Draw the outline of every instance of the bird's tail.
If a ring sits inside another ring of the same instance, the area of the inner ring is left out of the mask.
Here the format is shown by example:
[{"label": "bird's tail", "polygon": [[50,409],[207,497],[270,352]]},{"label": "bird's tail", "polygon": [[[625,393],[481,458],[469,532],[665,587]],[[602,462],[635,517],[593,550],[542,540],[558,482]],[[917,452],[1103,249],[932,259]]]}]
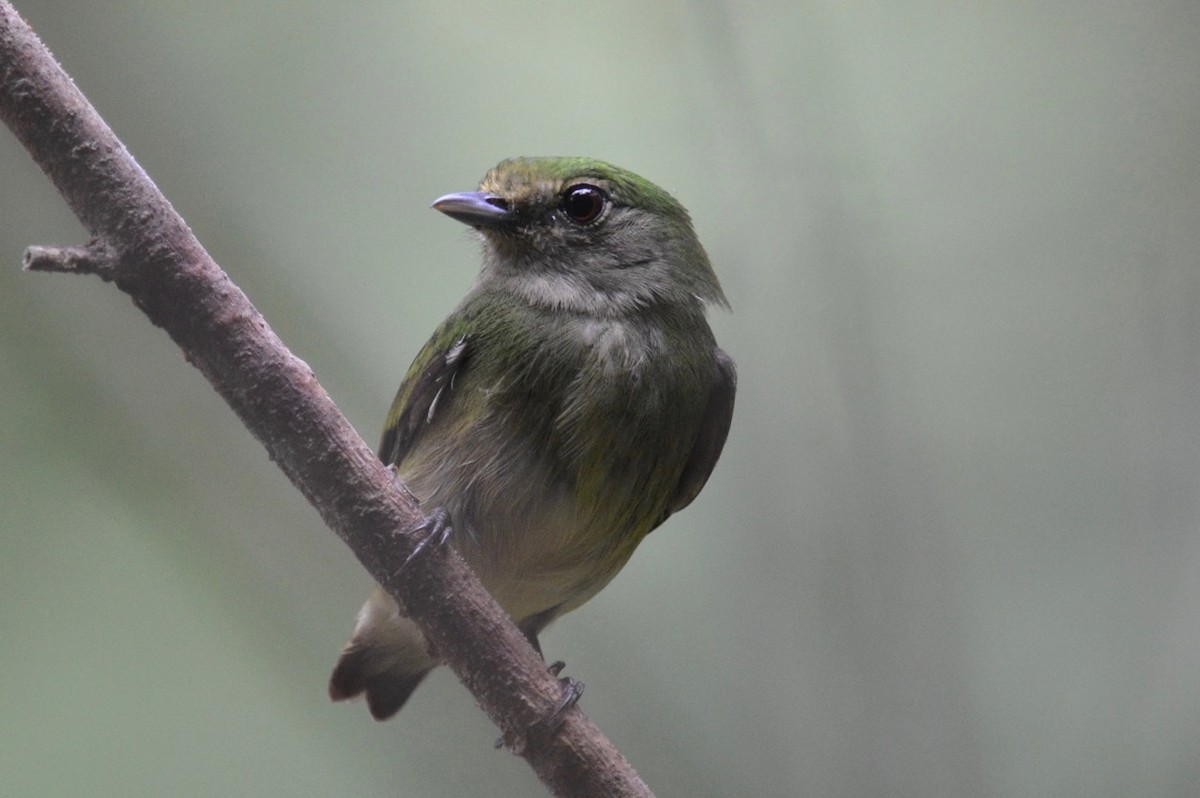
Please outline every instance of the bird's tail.
[{"label": "bird's tail", "polygon": [[429,656],[423,636],[412,622],[401,616],[395,602],[377,587],[359,613],[353,634],[343,650],[330,678],[329,695],[335,701],[350,699],[365,693],[368,708],[375,719],[383,721],[398,712],[415,689],[436,663]]}]

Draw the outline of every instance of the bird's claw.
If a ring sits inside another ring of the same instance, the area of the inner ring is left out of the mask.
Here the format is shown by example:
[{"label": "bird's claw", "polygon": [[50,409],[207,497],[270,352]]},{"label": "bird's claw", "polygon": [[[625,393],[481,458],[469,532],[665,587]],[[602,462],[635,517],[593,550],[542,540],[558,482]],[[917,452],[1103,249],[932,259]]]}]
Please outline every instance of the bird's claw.
[{"label": "bird's claw", "polygon": [[450,540],[453,531],[447,511],[440,506],[432,510],[422,521],[410,530],[413,534],[424,532],[423,536],[393,575],[399,576],[408,566],[412,561],[430,547],[441,548]]},{"label": "bird's claw", "polygon": [[563,723],[566,714],[581,698],[585,687],[584,683],[570,676],[558,679],[563,689],[563,694],[559,703],[551,714],[539,724],[545,727],[544,731],[549,736],[553,735]]},{"label": "bird's claw", "polygon": [[[549,740],[559,729],[565,720],[566,713],[580,700],[585,687],[584,683],[571,677],[562,677],[558,679],[562,689],[562,695],[554,710],[545,717],[528,727],[519,740],[516,735],[508,734],[496,740],[495,745],[497,749],[507,746],[516,753],[520,753],[533,740]],[[548,666],[549,673],[557,677],[566,665],[561,659]]]}]

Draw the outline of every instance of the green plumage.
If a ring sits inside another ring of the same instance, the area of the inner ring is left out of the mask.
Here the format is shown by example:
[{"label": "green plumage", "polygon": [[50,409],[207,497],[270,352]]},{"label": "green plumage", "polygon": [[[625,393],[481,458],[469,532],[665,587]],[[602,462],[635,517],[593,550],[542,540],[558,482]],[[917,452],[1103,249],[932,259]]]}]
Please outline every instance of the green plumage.
[{"label": "green plumage", "polygon": [[[600,162],[573,158],[507,160],[487,175],[479,193],[444,196],[434,206],[481,231],[485,261],[477,283],[413,361],[389,414],[380,451],[426,508],[443,507],[454,529],[453,543],[531,639],[551,620],[588,600],[616,574],[645,535],[694,498],[708,477],[724,443],[732,412],[735,382],[733,363],[718,349],[705,319],[705,302],[725,303],[720,288],[683,208],[664,191],[631,173]],[[366,692],[372,714],[382,719],[395,713],[433,663],[418,632],[378,590],[363,609],[329,686],[334,699]]]}]

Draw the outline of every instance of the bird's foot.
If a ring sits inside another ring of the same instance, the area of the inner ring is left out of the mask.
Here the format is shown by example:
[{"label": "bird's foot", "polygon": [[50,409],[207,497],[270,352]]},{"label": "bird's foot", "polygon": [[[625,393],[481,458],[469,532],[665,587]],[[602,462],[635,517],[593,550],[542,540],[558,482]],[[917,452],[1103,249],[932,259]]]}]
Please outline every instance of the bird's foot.
[{"label": "bird's foot", "polygon": [[442,547],[450,540],[453,530],[451,526],[448,512],[442,507],[436,507],[418,524],[409,531],[414,534],[424,533],[421,539],[397,570],[393,576],[399,576],[414,559],[431,547],[436,549]]},{"label": "bird's foot", "polygon": [[[552,736],[559,728],[565,719],[566,713],[581,699],[584,689],[584,683],[569,676],[558,679],[564,692],[554,711],[545,719],[538,724],[547,736]],[[554,670],[552,665],[552,672],[557,676],[558,671]],[[565,663],[554,663],[559,666]]]},{"label": "bird's foot", "polygon": [[[529,726],[523,735],[508,734],[496,740],[495,748],[507,747],[515,753],[521,753],[532,741],[548,741],[557,732],[564,722],[566,714],[580,699],[584,690],[584,683],[571,677],[562,677],[558,679],[562,689],[562,695],[556,707],[545,717]],[[566,664],[561,660],[548,665],[548,671],[557,678]]]}]

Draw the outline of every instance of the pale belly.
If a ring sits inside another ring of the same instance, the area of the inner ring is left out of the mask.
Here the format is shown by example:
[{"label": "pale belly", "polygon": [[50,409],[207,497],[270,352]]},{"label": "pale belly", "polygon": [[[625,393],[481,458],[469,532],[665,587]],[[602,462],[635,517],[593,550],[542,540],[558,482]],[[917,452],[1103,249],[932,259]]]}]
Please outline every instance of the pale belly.
[{"label": "pale belly", "polygon": [[[433,479],[401,474],[424,508],[442,507],[448,512],[453,531],[452,542],[492,595],[518,623],[551,610],[551,618],[579,607],[608,583],[628,560],[638,540],[628,540],[629,530],[613,529],[599,512],[586,513],[560,481],[546,475],[544,469],[508,462],[500,472],[488,462],[473,461],[474,468],[461,464],[455,469],[444,460]],[[472,475],[465,480],[460,477],[468,471]]]}]

